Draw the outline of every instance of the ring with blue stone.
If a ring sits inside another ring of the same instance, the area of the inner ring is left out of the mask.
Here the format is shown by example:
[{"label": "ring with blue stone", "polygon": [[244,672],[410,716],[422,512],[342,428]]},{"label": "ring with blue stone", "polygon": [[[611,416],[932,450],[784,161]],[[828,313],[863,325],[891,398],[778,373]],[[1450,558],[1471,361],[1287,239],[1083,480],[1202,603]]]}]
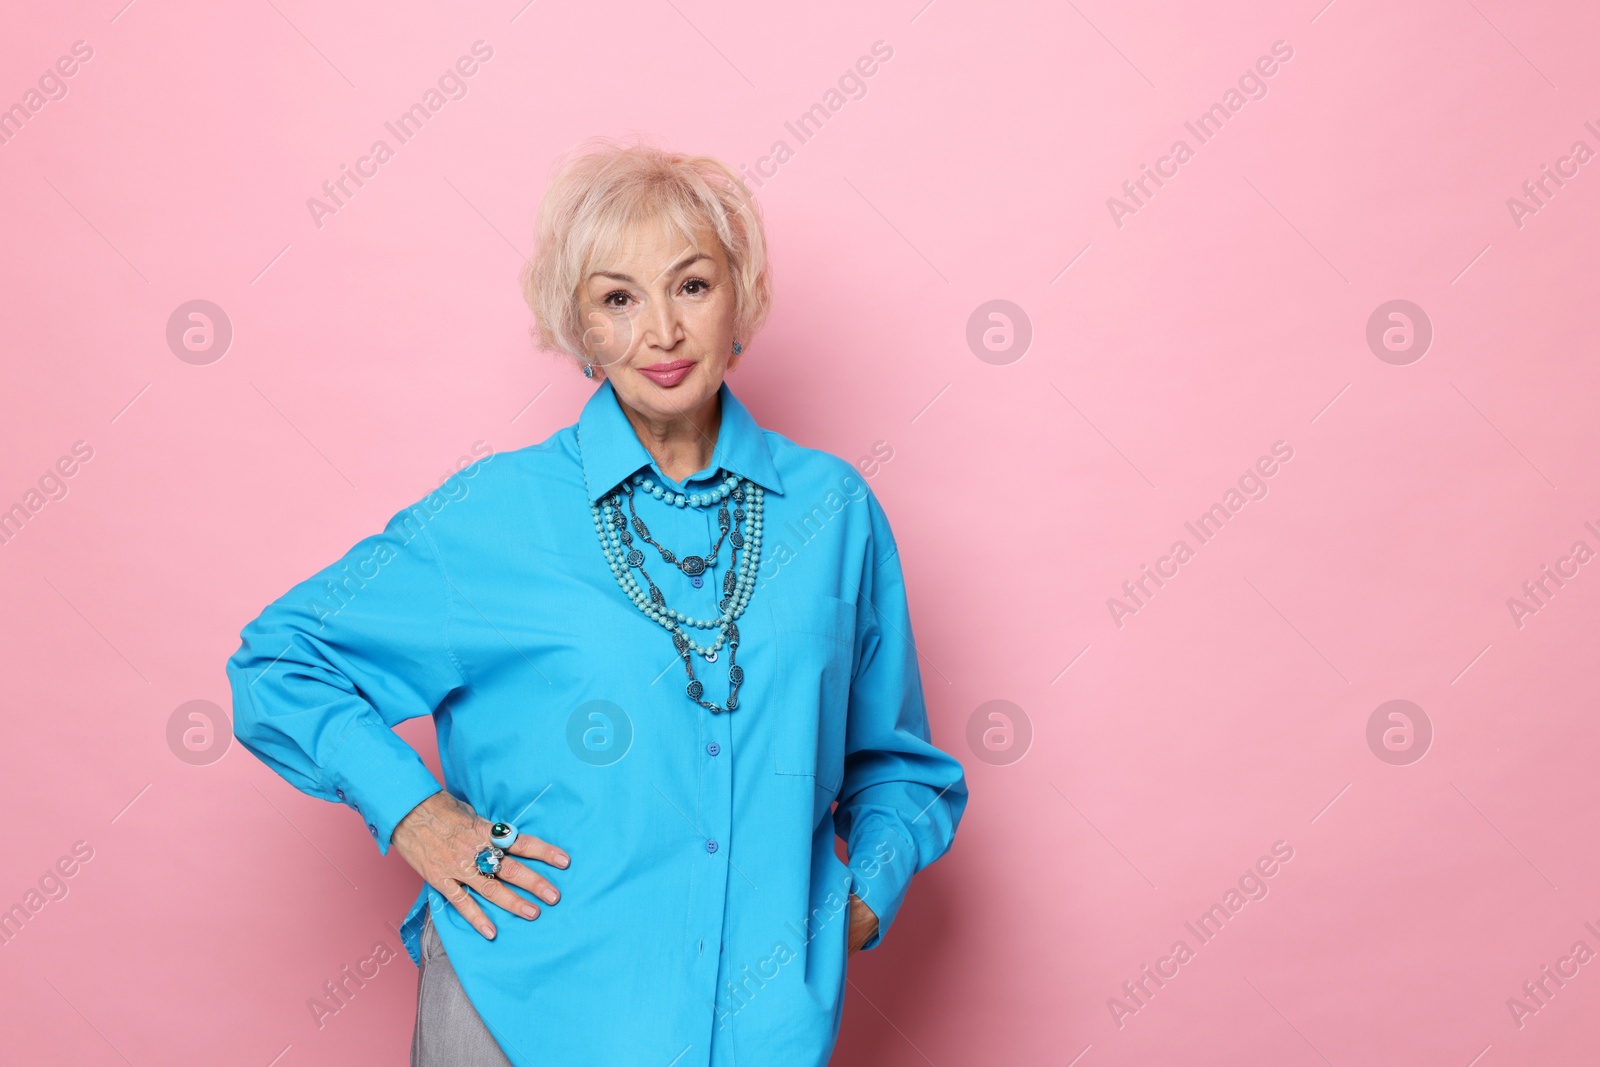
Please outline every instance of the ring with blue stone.
[{"label": "ring with blue stone", "polygon": [[491,846],[481,850],[476,854],[475,861],[476,868],[481,874],[492,878],[497,877],[502,865],[503,850],[497,847]]},{"label": "ring with blue stone", "polygon": [[509,850],[519,836],[519,831],[513,826],[505,822],[495,822],[491,827],[491,845],[504,850]]}]

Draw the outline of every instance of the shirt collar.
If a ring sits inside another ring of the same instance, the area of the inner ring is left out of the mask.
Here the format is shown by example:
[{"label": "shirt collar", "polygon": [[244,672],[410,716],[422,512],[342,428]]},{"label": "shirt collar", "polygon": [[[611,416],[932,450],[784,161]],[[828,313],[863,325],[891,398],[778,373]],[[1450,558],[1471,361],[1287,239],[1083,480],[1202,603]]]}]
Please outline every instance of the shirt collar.
[{"label": "shirt collar", "polygon": [[[667,480],[629,422],[616,397],[610,380],[603,381],[581,411],[578,423],[579,442],[587,494],[591,504],[641,468],[648,465],[661,480]],[[685,483],[714,476],[719,469],[725,469],[781,495],[782,486],[763,433],[745,406],[735,397],[724,380],[719,387],[721,417],[717,441],[707,468],[686,479]]]}]

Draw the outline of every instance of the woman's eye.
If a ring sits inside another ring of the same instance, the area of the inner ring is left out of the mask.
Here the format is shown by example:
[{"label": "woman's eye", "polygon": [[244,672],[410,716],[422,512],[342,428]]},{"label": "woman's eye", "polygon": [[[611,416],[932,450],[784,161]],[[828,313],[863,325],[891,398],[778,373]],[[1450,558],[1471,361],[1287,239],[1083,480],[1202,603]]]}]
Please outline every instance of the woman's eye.
[{"label": "woman's eye", "polygon": [[709,288],[708,283],[702,279],[695,278],[689,280],[684,283],[685,290],[689,290],[690,286],[698,286],[698,290],[691,292],[690,295],[698,295]]},{"label": "woman's eye", "polygon": [[614,300],[619,298],[625,302],[628,298],[628,293],[621,291],[614,291],[605,296],[601,302],[606,305],[613,308],[623,306],[619,303],[613,303]]}]

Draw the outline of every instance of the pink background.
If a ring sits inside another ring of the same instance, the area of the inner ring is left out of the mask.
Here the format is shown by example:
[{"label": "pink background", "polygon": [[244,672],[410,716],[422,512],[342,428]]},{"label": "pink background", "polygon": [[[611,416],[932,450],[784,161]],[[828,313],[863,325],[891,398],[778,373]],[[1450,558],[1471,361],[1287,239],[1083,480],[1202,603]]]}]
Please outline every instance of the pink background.
[{"label": "pink background", "polygon": [[[782,138],[795,152],[758,190],[774,252],[776,311],[732,384],[765,426],[854,460],[886,441],[894,455],[872,478],[902,545],[936,740],[966,763],[973,799],[951,854],[922,876],[884,949],[856,957],[837,1064],[1574,1064],[1599,1057],[1600,963],[1590,962],[1520,1027],[1506,1002],[1580,941],[1600,952],[1596,699],[1600,566],[1590,561],[1519,627],[1506,602],[1580,540],[1600,550],[1593,308],[1600,163],[1590,162],[1520,225],[1506,202],[1600,124],[1593,7],[1503,0],[1178,3],[750,5],[689,0],[592,6],[496,0],[471,5],[110,2],[27,5],[0,33],[0,107],[16,102],[80,39],[94,54],[0,150],[5,310],[0,509],[18,503],[78,440],[94,454],[0,551],[7,701],[0,907],[19,903],[79,840],[93,855],[0,951],[5,1062],[277,1064],[404,1063],[414,1015],[415,968],[399,958],[318,1029],[306,1001],[392,933],[418,880],[344,809],[300,795],[236,745],[202,766],[179,759],[167,723],[191,699],[230,704],[222,664],[259,608],[436,485],[476,444],[517,449],[573,421],[590,386],[531,342],[515,280],[554,156],[586,135],[642,130],[664,144],[751,166]],[[305,204],[480,39],[494,56],[319,229]],[[1435,334],[1423,358],[1396,366],[1367,346],[1368,316],[1394,298],[1421,305]],[[1396,766],[1368,748],[1367,719],[1388,699],[1414,701],[1434,730],[1424,758]],[[223,358],[195,366],[168,348],[167,319],[194,298],[220,305],[235,333]],[[1034,331],[1026,354],[981,361],[966,342],[969,317],[995,298],[1018,304]],[[1207,545],[1184,530],[1280,440],[1294,455]],[[1280,840],[1294,855],[1209,944],[1185,930]],[[894,54],[807,144],[785,129],[880,39]],[[1207,145],[1184,130],[1280,40],[1294,53]],[[989,700],[1013,701],[1032,726],[1030,746],[978,756],[967,724]],[[1106,602],[1182,537],[1196,554],[1118,627]],[[1106,203],[1182,137],[1195,155],[1118,226]],[[1137,1012],[1116,1018],[1107,1001],[1183,937],[1195,953]],[[433,759],[425,720],[401,732]]]}]

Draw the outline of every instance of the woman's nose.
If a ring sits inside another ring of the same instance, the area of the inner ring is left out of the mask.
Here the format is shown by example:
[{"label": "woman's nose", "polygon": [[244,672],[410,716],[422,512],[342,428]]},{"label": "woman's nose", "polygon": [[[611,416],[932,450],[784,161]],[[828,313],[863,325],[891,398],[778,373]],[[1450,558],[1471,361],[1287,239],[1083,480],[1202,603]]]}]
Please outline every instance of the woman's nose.
[{"label": "woman's nose", "polygon": [[677,342],[678,316],[677,309],[670,300],[656,299],[644,311],[643,320],[640,326],[646,342],[662,348],[670,348]]}]

